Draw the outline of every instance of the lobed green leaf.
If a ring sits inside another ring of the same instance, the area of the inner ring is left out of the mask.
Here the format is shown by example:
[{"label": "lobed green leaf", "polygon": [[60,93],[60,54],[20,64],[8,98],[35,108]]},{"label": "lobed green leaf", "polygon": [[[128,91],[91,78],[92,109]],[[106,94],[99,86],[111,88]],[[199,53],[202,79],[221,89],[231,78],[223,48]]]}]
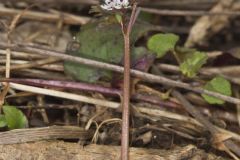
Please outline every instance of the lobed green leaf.
[{"label": "lobed green leaf", "polygon": [[179,39],[179,36],[176,35],[171,33],[164,34],[160,33],[161,34],[156,34],[149,38],[148,42],[147,43],[148,49],[153,52],[156,53],[158,58],[160,58],[164,56],[168,51],[173,50],[174,50],[175,46]]},{"label": "lobed green leaf", "polygon": [[197,73],[202,66],[207,62],[207,58],[208,58],[206,54],[206,53],[196,51],[192,54],[188,55],[184,61],[180,65],[180,69],[182,73],[188,77],[192,78],[192,77],[196,76]]},{"label": "lobed green leaf", "polygon": [[[232,93],[231,86],[230,82],[222,77],[218,76],[219,77],[216,77],[207,83],[204,87],[204,89],[215,92],[223,94],[229,96],[231,96]],[[213,104],[223,104],[226,103],[222,100],[211,96],[205,95],[207,94],[202,94],[202,96],[208,103]]]}]

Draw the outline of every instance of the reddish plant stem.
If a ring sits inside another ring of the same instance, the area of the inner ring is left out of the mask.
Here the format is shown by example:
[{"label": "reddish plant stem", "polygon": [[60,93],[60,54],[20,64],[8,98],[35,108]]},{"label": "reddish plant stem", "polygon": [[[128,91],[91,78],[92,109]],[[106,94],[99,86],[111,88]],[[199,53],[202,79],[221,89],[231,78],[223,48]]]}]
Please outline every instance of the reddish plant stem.
[{"label": "reddish plant stem", "polygon": [[121,148],[121,159],[124,160],[128,160],[128,156],[129,140],[129,114],[130,110],[129,109],[130,91],[130,44],[129,35],[125,33],[124,38],[124,73],[123,98],[123,104],[122,102],[123,107],[122,116],[122,129]]},{"label": "reddish plant stem", "polygon": [[80,90],[83,91],[90,91],[97,92],[109,95],[121,95],[122,93],[123,92],[119,90],[114,88],[99,86],[101,85],[91,84],[80,82],[69,81],[53,80],[35,79],[30,79],[12,78],[8,79],[2,78],[0,78],[0,82],[12,82],[22,84],[35,86],[40,87],[54,87],[66,89]]},{"label": "reddish plant stem", "polygon": [[129,23],[128,23],[126,27],[126,23],[125,19],[123,20],[122,25],[122,30],[124,38],[124,77],[123,92],[122,111],[122,125],[121,144],[121,160],[128,160],[129,158],[129,152],[128,154],[129,148],[129,128],[130,102],[130,67],[131,63],[130,54],[130,36],[132,29],[134,23],[136,19],[136,15],[137,3],[134,3],[133,6],[132,12]]}]

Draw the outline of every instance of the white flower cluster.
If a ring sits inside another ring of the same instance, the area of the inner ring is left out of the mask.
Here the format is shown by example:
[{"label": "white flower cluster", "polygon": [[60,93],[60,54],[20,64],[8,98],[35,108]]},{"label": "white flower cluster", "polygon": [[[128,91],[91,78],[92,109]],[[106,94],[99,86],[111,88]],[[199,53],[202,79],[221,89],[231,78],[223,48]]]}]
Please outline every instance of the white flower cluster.
[{"label": "white flower cluster", "polygon": [[130,6],[129,0],[104,0],[104,4],[101,5],[101,8],[105,10],[112,10],[116,9],[116,10],[129,8]]}]

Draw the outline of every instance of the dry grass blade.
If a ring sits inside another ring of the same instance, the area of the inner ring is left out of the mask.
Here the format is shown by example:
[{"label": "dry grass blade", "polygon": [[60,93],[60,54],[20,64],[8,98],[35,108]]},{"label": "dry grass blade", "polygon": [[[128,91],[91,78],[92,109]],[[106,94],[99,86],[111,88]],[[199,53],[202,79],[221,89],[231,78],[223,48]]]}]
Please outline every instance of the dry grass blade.
[{"label": "dry grass blade", "polygon": [[[47,64],[52,63],[59,61],[59,59],[53,58],[49,58],[47,59],[41,60],[30,62],[25,64],[13,65],[11,66],[10,70],[17,70],[30,68],[39,66]],[[0,67],[0,72],[3,72],[5,69],[5,67]]]},{"label": "dry grass blade", "polygon": [[68,93],[54,90],[41,88],[35,87],[19,84],[14,83],[10,83],[10,87],[13,89],[15,89],[23,91],[35,93],[40,94],[57,97],[72,100],[92,104],[109,107],[110,108],[115,108],[115,109],[119,107],[119,103],[114,102],[110,101],[97,99],[85,96],[73,94],[72,93]]},{"label": "dry grass blade", "polygon": [[[59,21],[63,16],[63,23],[67,24],[78,25],[86,24],[91,18],[87,17],[81,16],[72,15],[67,13],[62,13],[60,14],[56,12],[54,13],[46,13],[34,11],[24,11],[24,13],[21,17],[24,19],[34,20],[41,21],[51,22],[55,22]],[[24,10],[6,8],[4,7],[0,7],[0,16],[12,16],[21,14],[23,11]]]},{"label": "dry grass blade", "polygon": [[90,131],[86,131],[82,128],[77,127],[73,126],[51,126],[49,127],[36,128],[26,129],[18,129],[6,132],[4,132],[0,133],[0,145],[11,144],[22,143],[38,141],[42,140],[61,139],[80,139],[85,140],[90,138],[91,137],[91,133]]}]

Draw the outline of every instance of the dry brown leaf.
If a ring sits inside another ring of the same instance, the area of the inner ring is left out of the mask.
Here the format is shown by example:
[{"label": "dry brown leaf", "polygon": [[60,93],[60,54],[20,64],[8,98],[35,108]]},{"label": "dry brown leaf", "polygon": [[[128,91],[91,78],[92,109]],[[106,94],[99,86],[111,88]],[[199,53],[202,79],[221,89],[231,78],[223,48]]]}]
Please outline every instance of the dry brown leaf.
[{"label": "dry brown leaf", "polygon": [[[229,19],[233,16],[229,15],[217,15],[215,16],[202,16],[195,24],[192,28],[190,32],[189,36],[185,44],[186,47],[192,47],[195,45],[200,45],[205,44],[207,40],[211,37],[216,34],[229,24]],[[234,4],[235,4],[233,0],[221,0],[211,9],[210,13],[219,12],[224,12],[233,11],[234,7],[233,9]]]}]

